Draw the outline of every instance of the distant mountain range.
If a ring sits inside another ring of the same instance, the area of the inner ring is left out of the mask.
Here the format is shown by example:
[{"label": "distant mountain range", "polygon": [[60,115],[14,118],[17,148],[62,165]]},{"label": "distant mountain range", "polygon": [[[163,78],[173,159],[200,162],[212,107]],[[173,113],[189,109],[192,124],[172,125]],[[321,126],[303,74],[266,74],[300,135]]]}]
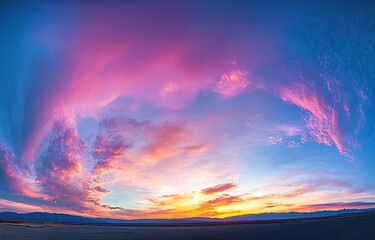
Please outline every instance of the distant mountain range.
[{"label": "distant mountain range", "polygon": [[106,218],[93,218],[64,214],[39,212],[20,214],[12,212],[4,212],[0,213],[0,220],[16,220],[25,221],[46,222],[69,223],[101,224],[138,224],[136,223],[149,224],[174,223],[191,223],[224,222],[247,221],[270,220],[300,219],[305,218],[315,218],[336,216],[343,215],[375,212],[375,207],[370,209],[346,209],[335,211],[298,212],[274,213],[250,214],[225,218],[224,219],[214,218],[204,218],[200,217],[194,218],[170,219],[145,219],[125,220]]}]

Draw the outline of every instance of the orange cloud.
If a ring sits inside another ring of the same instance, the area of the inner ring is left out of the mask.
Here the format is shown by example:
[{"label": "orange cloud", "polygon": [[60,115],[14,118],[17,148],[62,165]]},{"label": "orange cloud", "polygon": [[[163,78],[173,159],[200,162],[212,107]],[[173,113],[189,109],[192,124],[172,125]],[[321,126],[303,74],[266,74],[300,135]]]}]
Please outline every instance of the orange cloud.
[{"label": "orange cloud", "polygon": [[237,186],[236,184],[230,183],[226,183],[224,184],[220,184],[212,187],[208,187],[208,188],[202,190],[202,193],[207,194],[212,194],[221,192],[226,191],[230,189],[236,188]]},{"label": "orange cloud", "polygon": [[239,203],[245,201],[239,196],[231,196],[227,194],[224,194],[214,199],[208,201],[204,203],[203,202],[203,206],[227,206],[235,203]]}]

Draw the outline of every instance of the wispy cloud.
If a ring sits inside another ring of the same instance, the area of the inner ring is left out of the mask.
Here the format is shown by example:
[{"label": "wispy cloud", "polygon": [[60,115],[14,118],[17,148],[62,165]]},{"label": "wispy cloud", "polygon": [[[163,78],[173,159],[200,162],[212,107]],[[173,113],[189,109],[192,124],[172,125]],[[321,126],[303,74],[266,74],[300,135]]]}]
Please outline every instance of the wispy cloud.
[{"label": "wispy cloud", "polygon": [[337,113],[333,107],[325,103],[323,99],[319,98],[314,88],[315,88],[313,83],[305,81],[291,84],[290,86],[286,86],[279,89],[280,98],[285,101],[296,105],[307,112],[305,117],[306,125],[309,131],[309,134],[313,137],[316,142],[331,146],[332,145],[336,147],[340,153],[350,157],[348,150],[345,148],[338,126],[338,120]]}]

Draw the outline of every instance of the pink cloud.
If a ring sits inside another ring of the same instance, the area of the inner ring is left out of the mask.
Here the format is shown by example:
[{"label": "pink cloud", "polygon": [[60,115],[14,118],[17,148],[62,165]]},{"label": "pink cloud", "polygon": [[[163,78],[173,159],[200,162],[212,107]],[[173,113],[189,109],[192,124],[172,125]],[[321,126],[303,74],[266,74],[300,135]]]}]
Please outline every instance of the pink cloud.
[{"label": "pink cloud", "polygon": [[85,203],[81,200],[85,199],[85,194],[82,189],[82,188],[77,182],[79,179],[79,175],[82,171],[82,158],[84,151],[84,142],[79,138],[77,130],[74,127],[67,125],[63,122],[56,122],[44,142],[45,144],[38,155],[38,165],[36,168],[37,173],[35,181],[40,187],[42,189],[42,193],[48,196],[48,200],[65,206],[70,205],[72,209],[78,210],[84,207]]},{"label": "pink cloud", "polygon": [[344,146],[338,126],[337,113],[334,108],[324,102],[317,94],[312,83],[309,84],[298,82],[278,89],[278,94],[282,100],[296,105],[307,112],[305,119],[309,134],[313,137],[316,142],[330,146],[335,146],[341,154],[349,156],[348,150]]},{"label": "pink cloud", "polygon": [[111,191],[101,186],[107,181],[102,178],[104,174],[112,171],[117,163],[123,159],[125,151],[129,149],[131,145],[127,144],[124,140],[123,136],[108,134],[98,136],[93,144],[93,151],[91,154],[95,165],[91,167],[89,161],[84,161],[90,159],[90,154],[87,146],[79,136],[76,127],[66,122],[58,121],[44,140],[43,145],[38,155],[38,164],[35,168],[36,174],[35,183],[41,188],[40,192],[45,196],[45,200],[55,206],[59,206],[63,209],[78,211],[84,211],[87,213],[102,212],[106,209],[114,210],[113,206],[101,203],[101,197]]},{"label": "pink cloud", "polygon": [[[108,136],[127,138],[131,141],[137,138],[142,140],[136,144],[134,151],[138,153],[139,158],[138,161],[143,160],[152,163],[156,163],[161,160],[175,156],[175,155],[185,153],[185,154],[196,153],[207,151],[212,143],[208,143],[206,139],[200,138],[205,136],[197,136],[191,132],[186,123],[182,121],[171,121],[163,122],[158,124],[151,121],[140,121],[118,117],[113,117],[102,120],[100,123],[101,128],[108,133]],[[105,143],[104,141],[109,141],[108,139],[102,136],[98,136],[97,141],[99,140]],[[99,148],[100,149],[95,150],[97,155],[101,152],[109,153]],[[114,151],[115,149],[110,150]]]},{"label": "pink cloud", "polygon": [[114,210],[118,208],[107,204],[102,204],[101,199],[104,195],[112,191],[100,186],[108,181],[103,179],[104,175],[111,172],[115,169],[118,168],[122,169],[122,164],[125,160],[125,152],[131,148],[131,144],[126,143],[124,137],[120,134],[108,134],[97,136],[95,141],[93,145],[93,149],[92,156],[96,162],[93,168],[85,177],[80,179],[86,196],[86,200],[92,204],[91,209],[94,210],[100,210],[100,208],[104,208]]},{"label": "pink cloud", "polygon": [[219,81],[216,82],[215,91],[221,95],[225,97],[232,97],[241,93],[246,90],[249,85],[249,83],[248,78],[250,74],[246,71],[242,70],[233,70],[229,72],[222,75]]},{"label": "pink cloud", "polygon": [[144,158],[149,159],[153,159],[158,160],[176,154],[181,150],[179,146],[181,139],[184,135],[186,130],[185,125],[182,123],[167,122],[163,124],[152,129],[148,134],[150,141],[147,145],[143,147],[142,151]]},{"label": "pink cloud", "polygon": [[38,198],[43,198],[43,196],[37,192],[39,191],[30,179],[26,178],[29,176],[24,176],[18,168],[15,162],[15,156],[13,152],[10,148],[4,141],[0,139],[0,177],[5,178],[1,180],[3,185],[2,188],[7,188],[16,195],[21,195],[29,197]]},{"label": "pink cloud", "polygon": [[21,203],[15,201],[11,201],[3,199],[0,199],[0,212],[7,211],[13,211],[19,213],[37,212],[41,212],[45,211],[45,208],[40,206],[36,206],[31,204],[27,204]]},{"label": "pink cloud", "polygon": [[119,117],[110,117],[101,121],[99,125],[105,131],[114,136],[126,138],[130,140],[130,141],[138,138],[142,139],[142,142],[137,144],[134,148],[138,148],[139,152],[141,158],[148,159],[152,162],[156,162],[162,159],[182,153],[187,153],[202,152],[208,149],[210,144],[203,137],[205,136],[196,136],[192,131],[191,133],[188,124],[182,121],[170,121],[159,123],[155,123],[151,121],[138,121],[134,119],[130,119]]},{"label": "pink cloud", "polygon": [[97,161],[94,168],[94,172],[101,174],[109,170],[114,166],[111,165],[117,162],[115,161],[120,161],[125,158],[125,151],[130,148],[131,148],[131,144],[126,144],[124,137],[118,134],[116,135],[108,134],[106,135],[101,135],[97,136],[94,145],[94,149],[93,156]]}]

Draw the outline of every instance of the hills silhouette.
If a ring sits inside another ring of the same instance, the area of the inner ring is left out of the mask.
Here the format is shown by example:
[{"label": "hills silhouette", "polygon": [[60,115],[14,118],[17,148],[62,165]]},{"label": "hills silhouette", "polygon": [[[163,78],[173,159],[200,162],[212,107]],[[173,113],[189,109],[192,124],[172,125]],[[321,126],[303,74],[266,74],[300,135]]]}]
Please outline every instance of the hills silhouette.
[{"label": "hills silhouette", "polygon": [[250,221],[269,220],[303,219],[304,218],[317,218],[364,213],[368,213],[375,212],[375,208],[368,209],[344,209],[335,211],[325,210],[327,211],[304,212],[267,213],[240,215],[221,219],[219,218],[210,218],[198,217],[194,218],[162,219],[142,219],[126,220],[111,218],[93,218],[73,215],[56,213],[38,212],[20,214],[13,212],[0,212],[0,220],[30,221],[41,222],[71,223],[94,224],[135,224],[140,223],[144,224],[161,223],[189,223],[222,222]]}]

